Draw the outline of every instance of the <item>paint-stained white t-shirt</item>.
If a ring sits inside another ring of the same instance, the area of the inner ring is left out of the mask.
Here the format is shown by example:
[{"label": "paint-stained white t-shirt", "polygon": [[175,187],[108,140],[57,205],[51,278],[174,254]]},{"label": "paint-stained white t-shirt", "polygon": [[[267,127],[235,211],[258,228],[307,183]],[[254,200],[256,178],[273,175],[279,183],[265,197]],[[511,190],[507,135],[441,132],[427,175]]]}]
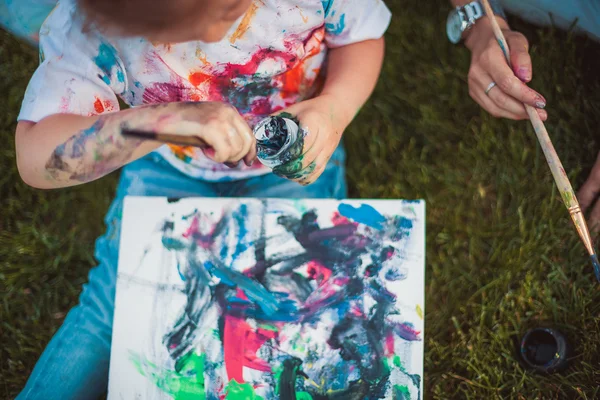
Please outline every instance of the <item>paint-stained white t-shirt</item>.
[{"label": "paint-stained white t-shirt", "polygon": [[[246,14],[236,21],[224,39],[217,43],[191,42],[163,45],[154,44],[143,38],[109,38],[96,31],[83,32],[81,16],[72,0],[61,0],[40,29],[40,65],[31,79],[24,98],[19,119],[37,122],[49,115],[60,113],[95,115],[119,110],[118,97],[132,107],[148,104],[183,101],[223,101],[232,104],[252,126],[263,117],[314,95],[323,75],[327,49],[381,37],[389,25],[391,14],[382,0],[254,0]],[[155,151],[184,174],[210,181],[236,180],[263,174],[270,170],[258,163],[251,167],[243,165],[232,169],[208,159],[198,148],[166,145]]]}]

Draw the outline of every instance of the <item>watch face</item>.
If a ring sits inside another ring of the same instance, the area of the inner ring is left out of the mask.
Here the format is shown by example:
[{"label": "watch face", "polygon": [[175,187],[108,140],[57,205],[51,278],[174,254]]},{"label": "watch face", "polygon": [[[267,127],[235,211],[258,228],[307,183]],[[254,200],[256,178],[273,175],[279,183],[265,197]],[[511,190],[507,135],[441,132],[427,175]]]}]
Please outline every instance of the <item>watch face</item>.
[{"label": "watch face", "polygon": [[456,44],[460,42],[462,36],[463,30],[463,21],[460,15],[457,10],[450,11],[447,21],[447,34],[448,38],[452,43]]}]

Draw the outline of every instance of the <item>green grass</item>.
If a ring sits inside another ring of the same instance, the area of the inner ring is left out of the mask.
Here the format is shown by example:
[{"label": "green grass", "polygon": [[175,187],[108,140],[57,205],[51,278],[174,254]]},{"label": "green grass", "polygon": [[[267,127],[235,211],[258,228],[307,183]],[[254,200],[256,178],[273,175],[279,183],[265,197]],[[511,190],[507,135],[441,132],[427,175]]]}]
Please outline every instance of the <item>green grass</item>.
[{"label": "green grass", "polygon": [[[387,1],[396,14],[389,32],[386,63],[377,92],[345,135],[349,154],[349,178],[352,196],[374,198],[425,198],[428,211],[425,378],[426,398],[515,399],[600,399],[600,291],[584,251],[569,221],[529,123],[494,120],[469,99],[467,90],[468,50],[448,44],[443,33],[447,6],[445,1]],[[19,179],[15,166],[13,131],[23,92],[37,62],[36,52],[0,31],[0,137],[4,145],[0,151],[0,290],[2,303],[0,310],[0,396],[12,399],[22,386],[45,345],[76,300],[89,268],[93,266],[93,241],[103,230],[102,218],[114,192],[117,175],[78,188],[44,192],[26,187]],[[547,97],[550,116],[547,126],[567,171],[575,184],[581,185],[599,149],[600,104],[599,47],[586,40],[548,29],[536,29],[518,21],[512,21],[531,41],[535,69],[533,86]],[[514,337],[539,324],[552,324],[563,330],[573,342],[575,353],[571,368],[561,375],[536,376],[522,369],[515,358]]]}]

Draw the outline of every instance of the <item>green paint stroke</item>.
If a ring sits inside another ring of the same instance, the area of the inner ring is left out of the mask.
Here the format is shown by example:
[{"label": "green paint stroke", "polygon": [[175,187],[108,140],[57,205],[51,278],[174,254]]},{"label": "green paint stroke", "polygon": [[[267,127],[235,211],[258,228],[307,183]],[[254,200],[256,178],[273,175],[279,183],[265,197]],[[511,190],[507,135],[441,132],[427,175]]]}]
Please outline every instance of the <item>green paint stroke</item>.
[{"label": "green paint stroke", "polygon": [[410,400],[410,392],[407,386],[403,385],[394,385],[394,400]]},{"label": "green paint stroke", "polygon": [[[281,376],[284,371],[286,366],[282,365],[281,367],[274,367],[272,368],[275,385],[275,394],[280,395],[281,380]],[[313,400],[312,396],[309,392],[301,391],[295,391],[296,400]]]},{"label": "green paint stroke", "polygon": [[574,198],[572,193],[569,191],[560,191],[561,195],[562,198],[564,203],[567,207],[571,207],[572,206],[574,202]]},{"label": "green paint stroke", "polygon": [[400,369],[400,371],[407,373],[405,372],[407,372],[403,364],[402,363],[401,358],[397,355],[396,354],[393,358],[393,365]]},{"label": "green paint stroke", "polygon": [[229,381],[226,387],[226,400],[264,400],[264,398],[256,394],[253,386],[249,383],[238,383],[234,380]]},{"label": "green paint stroke", "polygon": [[295,116],[288,112],[282,112],[276,115],[279,117],[289,119],[293,121],[298,125],[299,125],[299,121],[296,116]]},{"label": "green paint stroke", "polygon": [[181,358],[176,364],[174,371],[161,368],[138,355],[133,354],[129,357],[140,374],[152,381],[159,389],[168,394],[176,400],[205,400],[204,370],[205,354],[199,355],[192,352]]}]

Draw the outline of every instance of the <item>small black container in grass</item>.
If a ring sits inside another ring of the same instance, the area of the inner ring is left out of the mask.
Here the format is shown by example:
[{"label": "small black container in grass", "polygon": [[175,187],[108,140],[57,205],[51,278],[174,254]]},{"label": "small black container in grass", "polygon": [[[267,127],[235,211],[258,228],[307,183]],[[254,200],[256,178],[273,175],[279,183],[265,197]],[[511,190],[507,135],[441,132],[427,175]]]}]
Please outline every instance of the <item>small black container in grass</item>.
[{"label": "small black container in grass", "polygon": [[571,349],[566,337],[559,331],[553,328],[538,327],[527,331],[521,340],[520,345],[520,355],[525,366],[539,373],[548,374],[559,372],[567,368]]}]

